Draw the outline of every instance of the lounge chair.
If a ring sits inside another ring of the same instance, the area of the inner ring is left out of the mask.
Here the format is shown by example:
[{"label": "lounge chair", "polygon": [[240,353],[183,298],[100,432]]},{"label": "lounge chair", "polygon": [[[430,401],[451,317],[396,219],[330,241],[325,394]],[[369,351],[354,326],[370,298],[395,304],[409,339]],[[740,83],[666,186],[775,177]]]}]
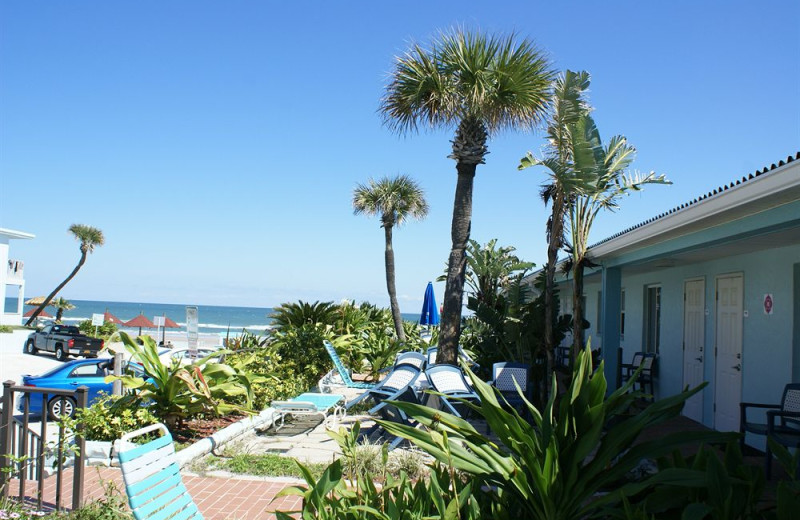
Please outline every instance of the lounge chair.
[{"label": "lounge chair", "polygon": [[[175,455],[172,437],[165,425],[158,423],[124,435],[117,442],[116,446],[130,507],[136,520],[161,520],[169,518],[175,520],[203,520],[203,519],[182,481]],[[141,445],[132,444],[131,439],[152,433],[160,430],[162,435],[153,440]]]},{"label": "lounge chair", "polygon": [[[470,367],[474,371],[480,368],[480,365],[473,360],[466,351],[464,351],[459,345],[458,350],[459,359],[467,363]],[[430,347],[426,350],[427,366],[432,366],[436,365],[436,358],[438,354],[438,347],[434,346]]]},{"label": "lounge chair", "polygon": [[344,418],[346,414],[346,410],[344,406],[345,396],[337,394],[313,393],[304,393],[296,397],[285,401],[277,400],[271,402],[271,407],[280,414],[275,422],[275,429],[276,431],[283,427],[286,415],[320,415],[328,427],[328,421],[332,420],[333,424]]},{"label": "lounge chair", "polygon": [[369,398],[373,399],[377,404],[368,413],[376,413],[383,405],[384,400],[394,399],[408,388],[413,388],[413,386],[422,372],[418,367],[412,364],[400,364],[393,369],[378,385],[370,389],[360,396],[347,403],[346,408],[350,408],[354,405],[363,400]]},{"label": "lounge chair", "polygon": [[[377,422],[374,426],[362,433],[361,438],[372,443],[381,443],[386,442],[390,450],[395,448],[408,441],[402,437],[389,435]],[[390,402],[384,402],[382,406],[376,412],[381,420],[385,421],[415,427],[419,425],[411,420],[406,413],[395,406]],[[419,404],[421,403],[412,387],[408,386],[403,390],[395,395],[391,401],[408,402]]]},{"label": "lounge chair", "polygon": [[[329,372],[320,380],[319,385],[320,390],[325,393],[330,393],[333,386],[344,386],[348,388],[363,389],[370,389],[374,387],[375,383],[354,382],[350,376],[350,372],[341,360],[332,344],[328,341],[324,339],[323,344],[331,359],[334,365],[334,369]],[[341,383],[336,381],[337,373]]]},{"label": "lounge chair", "polygon": [[464,403],[469,401],[477,402],[481,399],[468,383],[459,367],[453,365],[441,364],[428,368],[425,372],[428,382],[433,390],[439,394],[439,399],[442,406],[451,413],[462,418],[462,412],[466,412],[469,410]]},{"label": "lounge chair", "polygon": [[426,363],[426,356],[421,353],[413,351],[406,352],[402,352],[397,355],[395,362],[392,368],[393,369],[400,365],[405,364],[409,364],[423,370]]},{"label": "lounge chair", "polygon": [[492,373],[493,379],[489,383],[498,390],[509,405],[515,408],[522,407],[523,412],[528,411],[524,401],[517,389],[517,385],[526,398],[530,400],[530,385],[529,380],[530,366],[526,364],[507,362],[500,362],[493,365]]}]

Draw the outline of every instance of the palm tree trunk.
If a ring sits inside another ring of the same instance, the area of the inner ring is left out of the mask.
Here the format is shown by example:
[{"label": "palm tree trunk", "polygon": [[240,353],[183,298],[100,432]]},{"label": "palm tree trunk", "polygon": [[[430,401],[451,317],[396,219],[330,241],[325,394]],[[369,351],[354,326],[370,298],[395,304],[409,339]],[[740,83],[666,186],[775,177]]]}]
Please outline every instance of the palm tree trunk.
[{"label": "palm tree trunk", "polygon": [[545,403],[549,398],[550,385],[549,380],[554,371],[554,361],[555,341],[554,322],[556,314],[554,293],[555,289],[555,275],[559,251],[562,245],[564,204],[560,196],[555,196],[553,200],[553,206],[550,224],[548,247],[548,258],[546,268],[545,301],[544,345],[546,357],[546,375],[543,381],[543,394]]},{"label": "palm tree trunk", "polygon": [[573,269],[573,342],[571,355],[571,359],[575,360],[579,351],[583,348],[584,342],[584,314],[585,314],[583,301],[584,273],[583,260],[575,262]]},{"label": "palm tree trunk", "polygon": [[395,262],[392,241],[392,226],[388,225],[384,225],[385,237],[385,260],[386,282],[390,300],[390,305],[396,333],[399,341],[404,342],[406,340],[403,327],[403,322],[396,295],[395,276]]},{"label": "palm tree trunk", "polygon": [[458,174],[451,230],[452,246],[448,264],[447,278],[440,326],[439,347],[436,362],[440,363],[457,364],[457,355],[460,333],[463,293],[466,269],[466,248],[470,236],[473,186],[477,164],[458,161],[456,166]]},{"label": "palm tree trunk", "polygon": [[80,261],[66,279],[54,289],[34,312],[24,325],[29,327],[42,311],[49,305],[51,301],[57,294],[78,272],[86,261],[87,252],[82,249]]}]

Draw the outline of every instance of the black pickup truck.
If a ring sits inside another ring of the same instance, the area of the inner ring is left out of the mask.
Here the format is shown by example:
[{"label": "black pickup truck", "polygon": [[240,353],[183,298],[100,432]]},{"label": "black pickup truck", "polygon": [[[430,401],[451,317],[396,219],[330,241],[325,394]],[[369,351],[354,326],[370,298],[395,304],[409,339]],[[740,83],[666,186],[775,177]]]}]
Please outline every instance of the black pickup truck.
[{"label": "black pickup truck", "polygon": [[89,357],[97,357],[104,344],[103,340],[83,335],[76,326],[55,324],[46,326],[42,329],[29,335],[23,351],[34,356],[39,351],[55,352],[56,360],[65,361],[69,355]]}]

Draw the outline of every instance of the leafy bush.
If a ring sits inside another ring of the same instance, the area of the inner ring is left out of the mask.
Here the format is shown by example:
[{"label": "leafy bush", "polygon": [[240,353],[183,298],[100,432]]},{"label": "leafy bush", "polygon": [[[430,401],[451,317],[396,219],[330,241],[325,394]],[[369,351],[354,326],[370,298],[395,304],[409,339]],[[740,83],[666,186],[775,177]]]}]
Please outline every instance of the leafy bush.
[{"label": "leafy bush", "polygon": [[655,440],[633,445],[641,431],[678,415],[685,401],[705,385],[653,403],[636,415],[628,415],[639,394],[629,392],[632,381],[606,398],[606,384],[602,367],[593,374],[591,368],[591,353],[588,346],[579,355],[573,371],[571,384],[556,407],[556,381],[553,377],[551,398],[542,412],[528,402],[527,411],[534,421],[531,425],[514,410],[509,411],[499,403],[493,389],[470,372],[471,380],[482,402],[469,407],[485,418],[493,437],[481,433],[464,420],[447,413],[411,403],[397,402],[396,406],[425,426],[426,430],[379,421],[388,432],[406,438],[440,462],[466,474],[475,481],[475,490],[488,494],[488,499],[504,517],[577,519],[591,517],[609,507],[618,507],[624,498],[652,491],[660,482],[658,474],[639,482],[626,481],[626,475],[644,458],[654,458],[669,454],[685,443],[736,441],[736,434],[713,432],[678,432]]},{"label": "leafy bush", "polygon": [[[360,430],[357,422],[349,433],[343,429],[336,433],[329,432],[339,443],[344,456],[332,463],[326,468],[321,477],[317,478],[303,465],[298,463],[306,485],[287,487],[276,496],[292,495],[303,497],[302,509],[298,511],[276,511],[279,520],[290,520],[293,514],[300,513],[302,518],[329,519],[353,519],[362,518],[418,520],[437,518],[472,520],[492,517],[491,504],[485,503],[481,505],[478,500],[479,492],[471,481],[464,481],[450,468],[436,464],[431,467],[428,477],[414,481],[403,471],[398,478],[386,473],[388,454],[385,445],[381,449],[383,474],[352,472],[354,468],[365,468],[364,464],[359,462],[359,445],[357,441]],[[350,474],[344,471],[344,467],[350,468]]]},{"label": "leafy bush", "polygon": [[0,333],[12,333],[13,331],[10,325],[0,325]]},{"label": "leafy bush", "polygon": [[97,327],[93,325],[91,320],[84,320],[79,323],[78,327],[83,334],[94,337],[97,337],[108,341],[114,333],[118,331],[117,325],[111,322],[106,322],[102,325]]},{"label": "leafy bush", "polygon": [[[140,345],[124,332],[119,334],[126,348],[131,354],[133,359],[141,363],[147,379],[127,375],[119,377],[127,388],[134,389],[135,393],[126,395],[115,403],[114,408],[136,407],[151,401],[153,413],[171,429],[187,419],[203,415],[221,416],[233,412],[250,412],[253,399],[252,385],[263,380],[226,364],[212,363],[208,360],[221,354],[217,352],[186,366],[171,363],[167,365],[160,360],[154,340],[148,336],[140,337],[144,344]],[[107,381],[115,380],[117,376],[108,376]]]},{"label": "leafy bush", "polygon": [[271,401],[292,398],[308,390],[316,381],[303,372],[296,372],[294,367],[284,364],[274,345],[257,349],[244,349],[234,351],[226,357],[226,363],[235,367],[246,367],[247,371],[261,377],[252,384],[253,401],[253,409],[258,410],[265,409]]},{"label": "leafy bush", "polygon": [[101,395],[92,406],[84,409],[78,409],[74,418],[66,418],[62,419],[66,426],[74,431],[76,424],[83,423],[84,427],[84,435],[87,440],[100,441],[113,441],[120,438],[124,434],[158,422],[158,418],[146,407],[138,407],[134,408],[121,405],[115,406],[122,396]]}]

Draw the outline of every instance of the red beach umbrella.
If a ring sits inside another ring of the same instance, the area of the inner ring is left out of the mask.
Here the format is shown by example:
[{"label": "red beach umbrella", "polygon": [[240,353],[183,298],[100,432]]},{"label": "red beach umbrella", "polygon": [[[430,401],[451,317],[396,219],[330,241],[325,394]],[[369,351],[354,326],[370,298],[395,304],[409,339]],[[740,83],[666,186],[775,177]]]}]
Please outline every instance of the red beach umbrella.
[{"label": "red beach umbrella", "polygon": [[104,314],[104,323],[108,323],[109,322],[113,323],[117,325],[123,325],[123,322],[118,318],[108,311],[106,310]]},{"label": "red beach umbrella", "polygon": [[156,328],[152,321],[151,321],[146,317],[142,314],[122,324],[127,327],[139,327],[139,336],[142,332],[142,328]]},{"label": "red beach umbrella", "polygon": [[[39,313],[38,317],[41,318],[52,318],[53,316],[48,313],[44,310],[43,311]],[[23,317],[31,317],[36,309],[36,308],[30,310],[23,315]]]},{"label": "red beach umbrella", "polygon": [[179,325],[174,321],[168,317],[165,316],[164,328],[180,328],[180,325]]}]

